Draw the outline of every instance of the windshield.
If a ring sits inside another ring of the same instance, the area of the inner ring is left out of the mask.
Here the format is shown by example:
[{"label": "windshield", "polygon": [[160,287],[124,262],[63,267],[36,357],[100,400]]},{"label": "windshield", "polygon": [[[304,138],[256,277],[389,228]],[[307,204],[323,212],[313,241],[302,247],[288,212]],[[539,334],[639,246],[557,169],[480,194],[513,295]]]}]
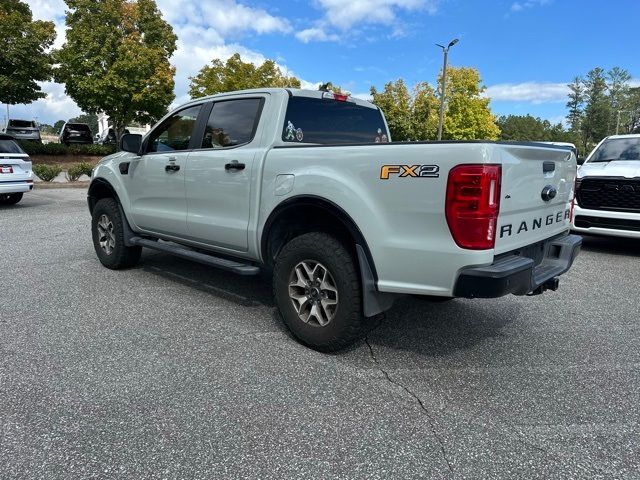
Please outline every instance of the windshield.
[{"label": "windshield", "polygon": [[35,128],[35,122],[31,121],[21,120],[9,120],[9,127],[26,128]]},{"label": "windshield", "polygon": [[593,154],[588,163],[619,161],[640,160],[640,137],[631,137],[629,138],[619,138],[607,140],[601,144]]}]

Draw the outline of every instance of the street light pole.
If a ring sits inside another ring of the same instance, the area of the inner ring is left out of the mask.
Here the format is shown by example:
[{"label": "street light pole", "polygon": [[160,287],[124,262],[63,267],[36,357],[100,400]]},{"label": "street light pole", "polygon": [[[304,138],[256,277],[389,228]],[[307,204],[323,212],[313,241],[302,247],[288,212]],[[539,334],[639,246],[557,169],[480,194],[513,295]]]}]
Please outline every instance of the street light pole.
[{"label": "street light pole", "polygon": [[442,79],[441,84],[440,107],[439,113],[438,132],[438,141],[442,140],[442,134],[444,111],[445,96],[446,80],[446,75],[449,49],[459,41],[459,39],[453,39],[446,47],[439,44],[435,44],[439,47],[443,49],[443,60]]}]

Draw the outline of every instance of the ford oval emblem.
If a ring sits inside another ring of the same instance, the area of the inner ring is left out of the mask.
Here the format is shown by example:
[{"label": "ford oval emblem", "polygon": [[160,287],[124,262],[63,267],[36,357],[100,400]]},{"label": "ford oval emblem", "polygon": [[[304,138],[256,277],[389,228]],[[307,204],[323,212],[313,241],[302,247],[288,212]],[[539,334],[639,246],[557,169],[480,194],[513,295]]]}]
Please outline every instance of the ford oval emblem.
[{"label": "ford oval emblem", "polygon": [[550,185],[546,185],[543,189],[541,193],[541,198],[546,202],[550,201],[555,198],[557,194],[557,190],[554,186]]}]

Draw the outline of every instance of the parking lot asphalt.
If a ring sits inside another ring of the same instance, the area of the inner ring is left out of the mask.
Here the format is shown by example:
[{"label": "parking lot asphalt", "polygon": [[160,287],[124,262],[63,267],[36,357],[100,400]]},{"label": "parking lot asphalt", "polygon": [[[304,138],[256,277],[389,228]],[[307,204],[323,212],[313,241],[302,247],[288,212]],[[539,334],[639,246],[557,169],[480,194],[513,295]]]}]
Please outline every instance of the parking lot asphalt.
[{"label": "parking lot asphalt", "polygon": [[495,300],[456,300],[442,304],[409,297],[400,300],[365,340],[348,351],[331,355],[317,353],[296,343],[278,320],[267,277],[243,278],[154,252],[145,252],[137,269],[113,272],[100,266],[93,250],[84,189],[36,190],[15,207],[0,209],[0,479],[130,478],[134,479],[289,478],[365,479],[460,478],[640,478],[640,242],[588,237],[573,269],[561,279],[560,290],[535,297],[507,297]]}]

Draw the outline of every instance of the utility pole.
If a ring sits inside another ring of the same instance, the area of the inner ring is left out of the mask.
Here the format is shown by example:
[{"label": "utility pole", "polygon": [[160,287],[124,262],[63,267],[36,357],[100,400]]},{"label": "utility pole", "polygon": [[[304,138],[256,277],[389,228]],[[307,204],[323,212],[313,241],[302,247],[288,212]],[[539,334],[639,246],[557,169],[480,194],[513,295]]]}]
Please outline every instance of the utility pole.
[{"label": "utility pole", "polygon": [[460,41],[456,38],[449,43],[446,47],[439,44],[435,44],[439,47],[443,49],[443,59],[442,80],[441,84],[440,107],[439,111],[438,134],[437,140],[439,141],[442,139],[442,134],[444,111],[445,98],[446,76],[449,49]]}]

